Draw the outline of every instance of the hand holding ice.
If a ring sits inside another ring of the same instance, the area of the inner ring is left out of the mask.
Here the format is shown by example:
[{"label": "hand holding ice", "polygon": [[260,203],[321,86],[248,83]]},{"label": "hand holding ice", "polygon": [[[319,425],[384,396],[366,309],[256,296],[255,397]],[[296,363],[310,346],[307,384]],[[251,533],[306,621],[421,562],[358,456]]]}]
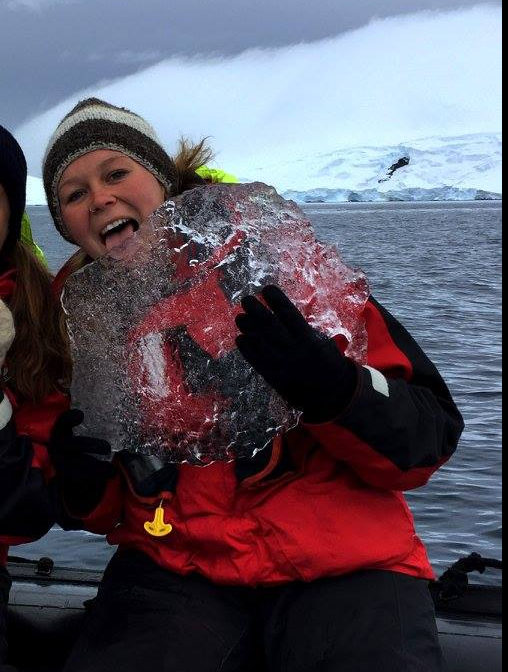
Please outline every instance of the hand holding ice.
[{"label": "hand holding ice", "polygon": [[264,184],[215,186],[196,189],[164,204],[126,245],[69,278],[64,296],[74,359],[73,404],[85,411],[85,432],[108,440],[115,450],[134,450],[161,455],[170,461],[206,464],[213,461],[249,457],[266,447],[276,434],[295,425],[297,417],[244,360],[234,344],[238,332],[234,320],[241,311],[240,300],[248,294],[258,295],[267,284],[280,285],[313,326],[330,336],[341,337],[348,355],[358,361],[365,361],[366,333],[360,316],[368,296],[368,284],[363,274],[345,267],[335,248],[317,243],[310,223],[299,209]]}]

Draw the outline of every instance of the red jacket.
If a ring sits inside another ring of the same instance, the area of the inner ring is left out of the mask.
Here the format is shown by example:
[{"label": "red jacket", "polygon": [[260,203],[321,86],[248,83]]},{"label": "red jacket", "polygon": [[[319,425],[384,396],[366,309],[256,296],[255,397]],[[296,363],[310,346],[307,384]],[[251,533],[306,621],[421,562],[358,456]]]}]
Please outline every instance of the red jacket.
[{"label": "red jacket", "polygon": [[[349,407],[334,421],[320,425],[303,425],[275,440],[271,447],[250,460],[214,464],[206,468],[184,465],[174,468],[174,477],[167,480],[167,488],[150,498],[138,495],[126,471],[117,457],[118,475],[110,481],[100,505],[80,524],[85,530],[106,535],[110,544],[140,550],[164,568],[182,575],[196,572],[218,583],[234,585],[271,585],[300,580],[309,581],[366,569],[391,570],[429,579],[434,576],[424,546],[416,534],[413,519],[401,491],[422,487],[454,451],[463,428],[463,421],[440,374],[405,329],[371,297],[363,312],[369,337],[368,366],[359,368],[358,386]],[[172,525],[172,532],[161,537],[150,536],[145,525],[153,520],[159,505],[164,509],[164,522]]]},{"label": "red jacket", "polygon": [[[27,402],[20,403],[8,388],[3,390],[12,408],[12,419],[0,431],[0,567],[6,563],[9,546],[30,542],[43,536],[52,526],[56,519],[56,500],[51,483],[53,474],[46,448],[52,427],[57,417],[68,408],[68,399],[63,394],[55,393],[47,397],[44,402],[36,406]],[[0,297],[8,303],[15,287],[15,271],[0,276]]]}]

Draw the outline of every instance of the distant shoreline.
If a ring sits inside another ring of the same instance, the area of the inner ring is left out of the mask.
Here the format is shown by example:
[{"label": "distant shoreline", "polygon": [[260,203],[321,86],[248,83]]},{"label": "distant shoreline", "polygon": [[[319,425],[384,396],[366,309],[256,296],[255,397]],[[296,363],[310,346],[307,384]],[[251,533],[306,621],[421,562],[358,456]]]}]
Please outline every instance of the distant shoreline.
[{"label": "distant shoreline", "polygon": [[[498,205],[503,203],[502,195],[498,198],[487,199],[451,200],[428,200],[386,201],[382,200],[376,201],[307,201],[303,202],[297,201],[297,205],[301,207],[310,206],[355,206],[360,205],[383,206],[407,206],[430,205],[475,204],[480,206],[488,204],[492,205],[494,204]],[[25,209],[40,208],[48,208],[47,204],[28,204]],[[294,200],[289,197],[288,200]]]}]

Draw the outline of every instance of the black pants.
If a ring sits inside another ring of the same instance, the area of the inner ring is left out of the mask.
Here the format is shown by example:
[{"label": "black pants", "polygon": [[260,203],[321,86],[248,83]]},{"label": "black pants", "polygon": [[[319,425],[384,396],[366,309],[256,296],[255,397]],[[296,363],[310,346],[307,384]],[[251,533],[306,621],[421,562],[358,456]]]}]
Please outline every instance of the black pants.
[{"label": "black pants", "polygon": [[442,664],[432,601],[426,582],[391,572],[369,571],[308,584],[296,583],[282,588],[256,589],[220,587],[196,576],[182,578],[162,570],[141,554],[129,552],[116,555],[109,566],[97,600],[87,619],[81,637],[66,666],[65,672],[143,672],[147,671],[162,672],[441,672]]},{"label": "black pants", "polygon": [[7,602],[2,600],[2,596],[0,594],[0,672],[4,671],[4,665],[7,660]]},{"label": "black pants", "polygon": [[7,607],[11,582],[9,575],[4,567],[0,567],[0,672],[3,663],[5,663],[7,658]]}]

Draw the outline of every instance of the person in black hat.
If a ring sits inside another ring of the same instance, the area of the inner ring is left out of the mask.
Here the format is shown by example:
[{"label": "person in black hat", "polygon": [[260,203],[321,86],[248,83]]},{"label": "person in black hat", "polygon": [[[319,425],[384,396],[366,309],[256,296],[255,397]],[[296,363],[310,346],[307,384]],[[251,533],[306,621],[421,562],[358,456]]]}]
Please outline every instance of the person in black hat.
[{"label": "person in black hat", "polygon": [[6,615],[10,581],[6,568],[8,545],[42,537],[51,527],[55,519],[53,499],[47,486],[52,471],[45,448],[55,418],[66,408],[68,398],[60,391],[65,365],[59,353],[65,351],[51,289],[51,274],[36,254],[33,243],[23,241],[22,228],[26,197],[27,167],[23,152],[12,134],[0,125],[0,426],[0,672],[15,670],[7,664]]}]

